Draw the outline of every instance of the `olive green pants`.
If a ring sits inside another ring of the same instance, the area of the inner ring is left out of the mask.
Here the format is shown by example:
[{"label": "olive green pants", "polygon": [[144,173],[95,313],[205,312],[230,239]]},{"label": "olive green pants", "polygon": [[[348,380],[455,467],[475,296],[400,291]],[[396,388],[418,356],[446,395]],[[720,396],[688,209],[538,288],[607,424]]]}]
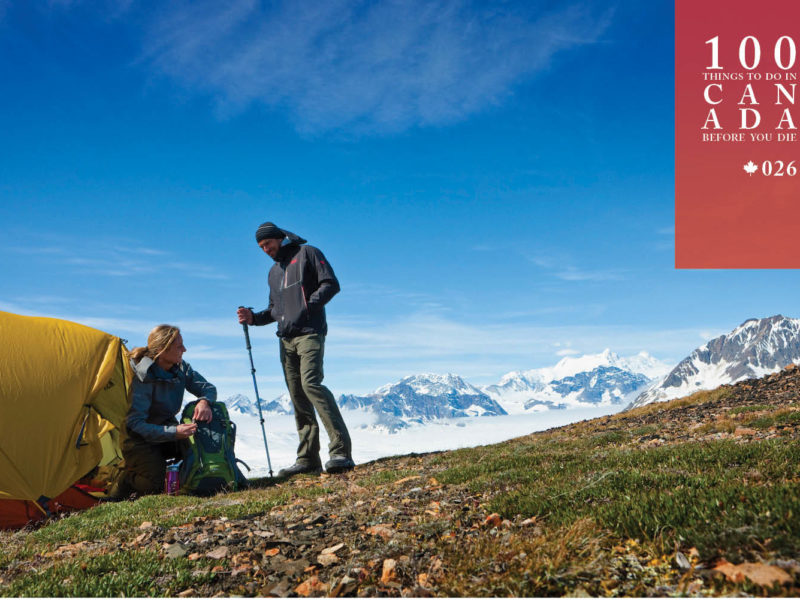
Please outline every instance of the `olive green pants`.
[{"label": "olive green pants", "polygon": [[329,450],[330,456],[341,456],[351,458],[351,440],[340,411],[330,390],[322,384],[323,376],[324,335],[310,334],[287,339],[280,338],[280,356],[286,382],[294,408],[296,424],[300,440],[297,452],[297,464],[321,466],[320,454],[319,427],[314,410],[316,409],[330,439]]},{"label": "olive green pants", "polygon": [[125,497],[134,492],[140,495],[163,493],[167,459],[180,458],[180,451],[177,442],[153,443],[148,442],[136,434],[130,433],[124,441],[122,446],[124,462],[124,469],[121,473],[116,485],[112,488],[111,495],[117,497]]}]

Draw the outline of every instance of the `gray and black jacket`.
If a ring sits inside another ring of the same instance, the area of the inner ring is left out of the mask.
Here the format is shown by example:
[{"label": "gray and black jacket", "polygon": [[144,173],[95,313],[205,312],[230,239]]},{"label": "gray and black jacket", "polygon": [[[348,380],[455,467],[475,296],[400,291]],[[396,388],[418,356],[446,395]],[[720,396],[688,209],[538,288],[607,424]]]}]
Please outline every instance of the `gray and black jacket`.
[{"label": "gray and black jacket", "polygon": [[277,336],[287,338],[316,333],[323,335],[327,335],[327,325],[324,305],[341,289],[331,266],[319,249],[305,244],[306,240],[288,231],[284,231],[286,236],[268,276],[269,288],[269,305],[267,309],[254,313],[254,325],[262,325],[277,322]]}]

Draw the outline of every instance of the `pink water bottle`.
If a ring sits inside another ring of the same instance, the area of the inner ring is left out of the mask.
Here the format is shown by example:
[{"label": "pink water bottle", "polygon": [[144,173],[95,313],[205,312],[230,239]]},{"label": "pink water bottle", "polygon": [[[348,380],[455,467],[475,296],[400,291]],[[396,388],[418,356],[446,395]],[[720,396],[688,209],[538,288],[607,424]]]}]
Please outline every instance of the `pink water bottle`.
[{"label": "pink water bottle", "polygon": [[167,465],[165,479],[165,493],[169,495],[173,495],[177,493],[179,489],[179,466],[176,464]]}]

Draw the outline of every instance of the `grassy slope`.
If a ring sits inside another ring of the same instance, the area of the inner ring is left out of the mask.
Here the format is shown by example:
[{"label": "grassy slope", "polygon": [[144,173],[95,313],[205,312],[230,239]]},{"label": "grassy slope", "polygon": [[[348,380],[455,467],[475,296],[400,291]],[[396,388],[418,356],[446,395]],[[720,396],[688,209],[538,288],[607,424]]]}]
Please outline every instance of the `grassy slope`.
[{"label": "grassy slope", "polygon": [[[799,595],[800,587],[800,371],[794,369],[768,378],[532,435],[495,445],[430,455],[397,457],[361,466],[345,476],[303,477],[277,484],[262,480],[256,489],[206,499],[162,496],[106,505],[50,523],[32,532],[0,533],[0,596],[65,596],[265,594],[358,595],[660,595]],[[711,568],[719,559],[778,565],[793,581],[768,588],[745,579],[735,584]]]}]

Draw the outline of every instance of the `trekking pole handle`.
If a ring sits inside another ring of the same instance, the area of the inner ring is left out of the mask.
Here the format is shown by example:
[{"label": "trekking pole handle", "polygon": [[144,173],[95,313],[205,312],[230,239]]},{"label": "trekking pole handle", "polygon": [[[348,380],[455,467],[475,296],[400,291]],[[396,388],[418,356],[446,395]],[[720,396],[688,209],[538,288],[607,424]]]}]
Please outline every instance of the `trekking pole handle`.
[{"label": "trekking pole handle", "polygon": [[[242,324],[246,341],[247,350],[251,350],[251,345],[249,335],[248,325],[246,322]],[[247,307],[240,305],[239,308],[246,308],[253,314],[253,307]]]}]

